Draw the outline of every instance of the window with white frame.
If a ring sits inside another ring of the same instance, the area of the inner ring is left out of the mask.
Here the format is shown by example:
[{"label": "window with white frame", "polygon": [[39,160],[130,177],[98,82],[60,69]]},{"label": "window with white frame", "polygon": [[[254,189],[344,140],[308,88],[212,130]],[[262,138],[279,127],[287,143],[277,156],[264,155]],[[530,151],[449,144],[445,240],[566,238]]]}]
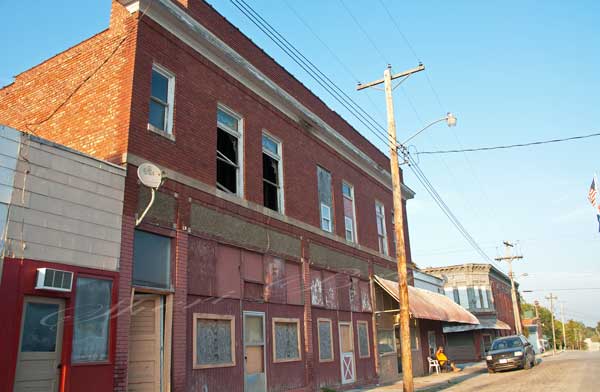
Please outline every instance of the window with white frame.
[{"label": "window with white frame", "polygon": [[154,63],[152,68],[151,89],[148,124],[149,129],[156,131],[163,132],[170,135],[172,134],[174,99],[175,76],[163,67]]},{"label": "window with white frame", "polygon": [[319,202],[320,210],[320,217],[321,229],[322,229],[328,232],[333,232],[332,209],[332,200],[331,177],[330,172],[318,166],[317,169]]},{"label": "window with white frame", "polygon": [[357,238],[356,233],[355,206],[354,195],[354,190],[353,186],[343,181],[342,186],[343,203],[344,213],[345,235],[346,241],[352,242],[356,242]]},{"label": "window with white frame", "polygon": [[388,243],[386,230],[385,217],[385,210],[383,204],[379,202],[375,202],[376,218],[376,223],[378,236],[378,240],[379,250],[382,254],[387,255],[388,253]]},{"label": "window with white frame", "polygon": [[225,192],[242,196],[242,176],[241,167],[243,155],[242,152],[242,133],[243,129],[241,117],[220,106],[217,110],[217,176],[216,182],[217,188]]},{"label": "window with white frame", "polygon": [[216,367],[220,367],[235,366],[235,317],[231,315],[224,315],[193,313],[193,368],[198,369]]},{"label": "window with white frame", "polygon": [[283,199],[282,158],[281,143],[274,138],[266,134],[262,134],[262,141],[263,181],[263,202],[264,206],[272,210],[283,213]]}]

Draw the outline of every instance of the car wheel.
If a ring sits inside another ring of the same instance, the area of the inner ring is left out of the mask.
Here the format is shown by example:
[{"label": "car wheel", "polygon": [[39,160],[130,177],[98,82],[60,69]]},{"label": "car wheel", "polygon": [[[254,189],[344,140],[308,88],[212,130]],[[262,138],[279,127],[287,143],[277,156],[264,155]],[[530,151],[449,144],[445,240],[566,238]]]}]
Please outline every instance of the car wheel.
[{"label": "car wheel", "polygon": [[531,368],[532,361],[527,357],[524,362],[523,369],[527,370]]},{"label": "car wheel", "polygon": [[488,373],[492,374],[496,372],[495,371],[493,368],[488,368]]}]

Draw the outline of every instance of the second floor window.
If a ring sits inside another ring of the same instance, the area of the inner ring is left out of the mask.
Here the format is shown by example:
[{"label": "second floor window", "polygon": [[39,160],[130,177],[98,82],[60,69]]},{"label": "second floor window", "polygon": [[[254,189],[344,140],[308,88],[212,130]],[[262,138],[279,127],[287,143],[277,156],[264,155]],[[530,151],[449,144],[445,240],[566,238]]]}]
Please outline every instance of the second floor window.
[{"label": "second floor window", "polygon": [[343,181],[342,185],[343,203],[344,213],[345,235],[346,240],[350,242],[356,242],[355,215],[354,190],[353,186]]},{"label": "second floor window", "polygon": [[174,96],[174,91],[175,77],[168,71],[159,65],[155,64],[152,69],[151,92],[149,114],[148,124],[149,128],[155,131],[164,132],[168,134],[172,134]]},{"label": "second floor window", "polygon": [[225,192],[242,196],[242,178],[240,169],[240,165],[242,157],[241,149],[242,133],[242,119],[229,111],[222,108],[218,108],[217,113],[217,176],[216,182],[217,188]]},{"label": "second floor window", "polygon": [[283,198],[281,156],[281,144],[276,140],[268,135],[263,133],[262,140],[263,181],[263,203],[265,207],[283,213]]},{"label": "second floor window", "polygon": [[332,209],[332,200],[331,177],[331,173],[321,167],[317,167],[318,186],[318,190],[320,214],[320,221],[321,229],[329,232],[333,232]]},{"label": "second floor window", "polygon": [[375,202],[376,218],[376,222],[378,237],[378,242],[379,250],[383,255],[388,255],[388,245],[386,229],[385,218],[385,210],[383,204],[379,202]]}]

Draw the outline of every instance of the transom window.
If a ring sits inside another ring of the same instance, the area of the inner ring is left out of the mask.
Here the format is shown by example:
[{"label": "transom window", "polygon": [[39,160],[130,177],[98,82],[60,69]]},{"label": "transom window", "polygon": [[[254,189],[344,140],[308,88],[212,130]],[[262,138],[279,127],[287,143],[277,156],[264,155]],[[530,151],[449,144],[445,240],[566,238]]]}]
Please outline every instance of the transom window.
[{"label": "transom window", "polygon": [[385,218],[385,210],[383,204],[379,202],[375,202],[376,218],[376,223],[377,227],[378,239],[379,250],[383,255],[388,255],[388,245],[386,229]]},{"label": "transom window", "polygon": [[133,283],[135,285],[165,289],[170,289],[171,238],[139,230],[135,230],[134,237],[134,250]]},{"label": "transom window", "polygon": [[242,119],[230,111],[219,106],[217,113],[217,175],[216,184],[218,189],[230,193],[242,196],[242,177],[241,173],[242,149]]},{"label": "transom window", "polygon": [[152,68],[151,91],[148,125],[149,129],[156,131],[172,134],[174,95],[174,89],[175,79],[174,75],[161,66],[154,64]]},{"label": "transom window", "polygon": [[352,242],[356,242],[355,217],[354,187],[353,186],[343,181],[342,186],[343,203],[344,211],[345,237],[347,241]]},{"label": "transom window", "polygon": [[269,135],[262,134],[263,186],[263,200],[264,206],[278,212],[283,212],[283,197],[281,157],[281,143]]}]

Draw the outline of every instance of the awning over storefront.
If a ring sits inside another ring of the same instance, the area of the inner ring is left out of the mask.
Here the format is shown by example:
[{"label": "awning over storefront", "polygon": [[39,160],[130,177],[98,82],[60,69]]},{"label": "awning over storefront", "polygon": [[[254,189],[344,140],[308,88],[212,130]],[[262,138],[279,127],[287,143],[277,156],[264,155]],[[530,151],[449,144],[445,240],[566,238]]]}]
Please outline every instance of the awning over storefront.
[{"label": "awning over storefront", "polygon": [[510,330],[511,328],[508,324],[500,320],[494,318],[492,319],[487,319],[481,318],[478,325],[443,325],[443,332],[446,333],[463,332],[467,331],[488,329],[503,330]]},{"label": "awning over storefront", "polygon": [[[456,323],[477,324],[479,323],[478,319],[468,311],[457,304],[449,298],[443,295],[408,285],[409,303],[409,312],[413,318],[444,321]],[[380,287],[397,301],[399,296],[398,289],[398,283],[393,281],[374,276],[374,280]]]}]

